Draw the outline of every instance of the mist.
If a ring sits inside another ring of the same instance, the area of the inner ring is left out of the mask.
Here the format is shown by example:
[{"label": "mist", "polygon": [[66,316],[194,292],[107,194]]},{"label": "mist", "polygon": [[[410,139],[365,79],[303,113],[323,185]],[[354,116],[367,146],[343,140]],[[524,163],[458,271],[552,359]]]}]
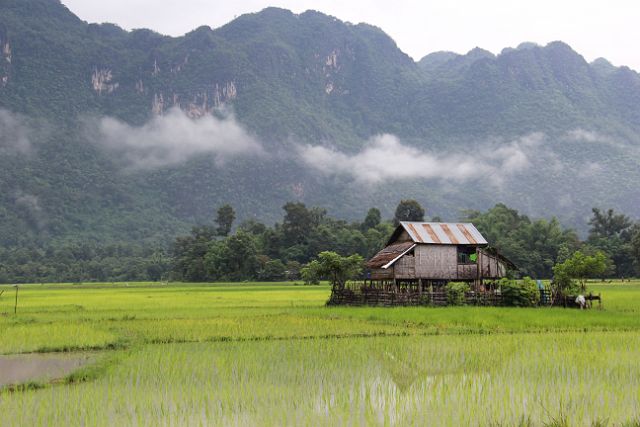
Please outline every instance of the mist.
[{"label": "mist", "polygon": [[104,117],[89,126],[88,136],[102,148],[121,156],[127,167],[135,169],[151,169],[180,164],[199,156],[212,156],[219,165],[233,157],[263,154],[262,145],[252,136],[232,117],[222,119],[209,115],[193,120],[178,108],[173,108],[164,115],[155,117],[144,125],[136,127],[112,117]]},{"label": "mist", "polygon": [[4,109],[0,109],[0,154],[4,155],[13,154],[26,154],[30,152],[32,147],[31,142],[32,131],[23,116],[16,114]]},{"label": "mist", "polygon": [[299,149],[299,155],[304,163],[324,174],[347,176],[360,183],[376,184],[385,181],[398,181],[416,179],[439,180],[456,183],[468,181],[483,176],[496,185],[500,185],[510,176],[530,168],[534,152],[544,143],[545,137],[543,133],[533,133],[509,142],[500,141],[486,142],[466,151],[452,152],[431,152],[403,144],[398,137],[388,134],[380,135],[370,139],[361,152],[351,155],[321,146],[304,146]]},{"label": "mist", "polygon": [[47,223],[45,214],[42,208],[39,198],[32,194],[26,193],[18,189],[14,194],[14,199],[15,205],[21,209],[21,216],[39,230],[43,230]]}]

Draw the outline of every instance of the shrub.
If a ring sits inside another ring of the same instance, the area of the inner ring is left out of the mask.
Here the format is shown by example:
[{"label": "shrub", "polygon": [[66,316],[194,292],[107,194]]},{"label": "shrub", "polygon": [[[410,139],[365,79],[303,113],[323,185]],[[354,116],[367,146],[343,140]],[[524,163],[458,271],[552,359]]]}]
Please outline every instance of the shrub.
[{"label": "shrub", "polygon": [[284,264],[280,260],[276,259],[277,260],[270,260],[265,263],[261,271],[259,272],[258,277],[260,280],[267,281],[280,281],[285,279],[286,275],[286,268]]},{"label": "shrub", "polygon": [[427,295],[422,295],[419,300],[419,305],[424,306],[430,306],[432,302],[430,297],[427,293]]},{"label": "shrub", "polygon": [[566,268],[564,264],[557,264],[553,267],[554,275],[552,282],[552,287],[554,291],[563,295],[569,295],[576,294],[580,292],[580,284],[576,281],[572,279]]},{"label": "shrub", "polygon": [[318,273],[318,267],[315,265],[310,265],[313,263],[318,261],[313,261],[306,266],[301,268],[300,275],[306,285],[320,285],[320,277]]},{"label": "shrub", "polygon": [[462,282],[451,282],[446,285],[445,289],[447,294],[447,303],[450,305],[465,305],[465,293],[470,290],[469,284]]},{"label": "shrub", "polygon": [[364,264],[364,260],[360,255],[356,254],[346,257],[341,256],[335,252],[327,251],[319,253],[317,259],[313,260],[301,269],[301,275],[306,284],[315,284],[322,278],[326,278],[330,280],[333,289],[338,288],[344,288],[347,281],[359,275],[362,271]]},{"label": "shrub", "polygon": [[508,306],[525,307],[529,307],[536,306],[540,300],[540,294],[535,281],[528,277],[525,277],[522,281],[518,281],[506,279],[501,279],[499,283],[503,300],[503,304]]}]

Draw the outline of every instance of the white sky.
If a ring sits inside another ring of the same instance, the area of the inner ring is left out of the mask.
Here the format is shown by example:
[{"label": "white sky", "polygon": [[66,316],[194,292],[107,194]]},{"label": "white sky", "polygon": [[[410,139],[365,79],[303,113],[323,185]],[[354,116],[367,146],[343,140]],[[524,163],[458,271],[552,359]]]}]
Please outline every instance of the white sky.
[{"label": "white sky", "polygon": [[70,10],[87,22],[113,22],[126,29],[149,28],[161,33],[178,36],[204,24],[216,28],[244,13],[255,12],[269,6],[283,7],[298,13],[308,9],[314,9],[353,23],[366,22],[380,27],[391,36],[402,50],[417,60],[428,53],[441,50],[464,53],[477,46],[498,53],[505,47],[514,47],[525,40],[543,44],[556,40],[563,40],[590,61],[598,57],[605,57],[615,65],[626,65],[640,71],[640,50],[637,44],[640,39],[640,0],[431,0],[296,0],[61,0]]}]

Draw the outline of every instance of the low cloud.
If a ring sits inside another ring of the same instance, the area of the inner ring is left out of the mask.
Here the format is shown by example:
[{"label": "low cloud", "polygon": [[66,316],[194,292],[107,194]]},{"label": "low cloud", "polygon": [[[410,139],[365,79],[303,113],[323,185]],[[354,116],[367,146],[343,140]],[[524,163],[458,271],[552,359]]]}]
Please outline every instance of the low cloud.
[{"label": "low cloud", "polygon": [[602,173],[605,169],[600,163],[596,162],[585,162],[576,172],[577,176],[581,178],[591,178],[596,176]]},{"label": "low cloud", "polygon": [[597,132],[578,128],[567,132],[568,139],[576,141],[594,142],[605,141],[609,139]]},{"label": "low cloud", "polygon": [[571,141],[584,142],[598,144],[604,144],[620,148],[624,147],[623,143],[617,139],[611,136],[595,131],[588,130],[580,128],[575,129],[567,132],[566,138]]},{"label": "low cloud", "polygon": [[21,216],[35,227],[40,230],[46,227],[46,219],[38,197],[32,194],[25,193],[21,191],[15,191],[14,197],[15,205],[23,210],[23,215]]},{"label": "low cloud", "polygon": [[90,127],[89,137],[102,147],[121,155],[131,168],[138,169],[151,169],[183,163],[195,157],[207,155],[213,156],[218,164],[236,156],[261,154],[263,151],[260,143],[243,129],[232,117],[221,119],[209,115],[198,119],[191,119],[177,107],[162,116],[156,117],[140,127],[133,126],[116,119],[108,117],[99,120]]},{"label": "low cloud", "polygon": [[31,131],[24,117],[4,109],[0,109],[0,154],[6,155],[9,154],[26,154],[30,152],[31,148]]},{"label": "low cloud", "polygon": [[452,152],[448,153],[424,151],[415,147],[404,145],[397,137],[387,134],[372,138],[361,152],[351,155],[321,146],[304,146],[299,149],[300,156],[306,164],[326,174],[350,176],[356,181],[373,184],[385,181],[394,181],[414,179],[441,180],[453,182],[463,182],[479,177],[486,177],[499,186],[508,176],[530,168],[532,152],[543,143],[544,134],[535,133],[507,143],[497,141],[480,145],[466,152]]}]

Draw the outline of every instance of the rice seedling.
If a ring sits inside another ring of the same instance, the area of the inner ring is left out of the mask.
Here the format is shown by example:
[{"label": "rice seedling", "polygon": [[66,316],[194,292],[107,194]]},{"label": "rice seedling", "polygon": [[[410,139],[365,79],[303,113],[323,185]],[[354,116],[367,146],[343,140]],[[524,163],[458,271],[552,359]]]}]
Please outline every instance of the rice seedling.
[{"label": "rice seedling", "polygon": [[[324,308],[328,287],[272,286],[229,286],[24,286],[24,299],[18,315],[0,315],[0,352],[8,354],[35,351],[104,348],[109,356],[93,367],[86,367],[53,386],[24,387],[0,391],[1,425],[404,425],[633,426],[640,415],[640,320],[640,285],[593,287],[604,293],[606,310],[518,309],[462,307],[450,308]],[[0,299],[0,314],[6,309]]]}]

